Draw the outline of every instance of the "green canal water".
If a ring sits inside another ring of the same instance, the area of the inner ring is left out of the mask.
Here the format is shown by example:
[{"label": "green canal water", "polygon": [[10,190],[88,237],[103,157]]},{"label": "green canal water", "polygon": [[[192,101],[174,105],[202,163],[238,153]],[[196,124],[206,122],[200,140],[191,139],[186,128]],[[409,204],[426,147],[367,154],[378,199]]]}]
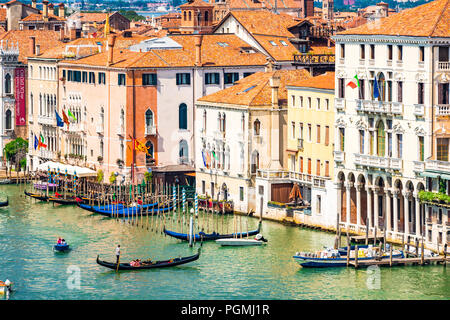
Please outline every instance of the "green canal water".
[{"label": "green canal water", "polygon": [[[9,196],[9,207],[0,208],[0,280],[12,280],[16,290],[9,299],[13,300],[32,299],[86,299],[90,300],[113,299],[271,299],[450,299],[449,270],[442,266],[412,266],[379,269],[377,286],[371,285],[374,273],[364,269],[356,270],[349,268],[315,269],[303,269],[291,258],[296,251],[316,250],[333,244],[335,237],[331,234],[263,221],[262,233],[269,241],[266,246],[257,247],[223,248],[212,242],[204,242],[200,259],[187,265],[166,269],[115,272],[97,265],[95,260],[98,253],[105,260],[114,260],[114,247],[120,242],[122,249],[122,261],[137,258],[163,259],[193,254],[198,249],[189,247],[187,243],[119,221],[91,213],[75,207],[36,202],[23,195],[23,186],[0,186],[0,192]],[[56,254],[51,249],[58,236],[64,237],[74,249],[66,254]],[[75,274],[70,270],[79,270],[80,279],[79,288],[67,285]],[[224,229],[228,223],[229,232],[233,231],[233,220],[231,216],[224,220]],[[258,220],[251,217],[248,221],[249,230],[256,228]],[[246,231],[245,218],[242,224]],[[222,219],[218,224],[222,229]]]}]

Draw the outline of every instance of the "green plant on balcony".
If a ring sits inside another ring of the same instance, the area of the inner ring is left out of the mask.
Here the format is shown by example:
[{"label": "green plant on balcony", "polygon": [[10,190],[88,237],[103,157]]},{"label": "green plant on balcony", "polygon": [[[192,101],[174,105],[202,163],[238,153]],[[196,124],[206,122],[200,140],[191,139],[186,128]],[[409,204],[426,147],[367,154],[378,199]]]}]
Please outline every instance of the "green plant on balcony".
[{"label": "green plant on balcony", "polygon": [[268,206],[270,206],[282,208],[286,208],[286,204],[280,202],[272,201],[268,201]]},{"label": "green plant on balcony", "polygon": [[431,202],[444,203],[449,204],[450,202],[450,196],[449,196],[444,193],[438,192],[440,193],[425,191],[420,191],[418,195],[419,197],[420,202]]},{"label": "green plant on balcony", "polygon": [[447,190],[445,189],[447,189],[446,186],[446,180],[444,180],[440,179],[439,182],[439,192],[445,194]]}]

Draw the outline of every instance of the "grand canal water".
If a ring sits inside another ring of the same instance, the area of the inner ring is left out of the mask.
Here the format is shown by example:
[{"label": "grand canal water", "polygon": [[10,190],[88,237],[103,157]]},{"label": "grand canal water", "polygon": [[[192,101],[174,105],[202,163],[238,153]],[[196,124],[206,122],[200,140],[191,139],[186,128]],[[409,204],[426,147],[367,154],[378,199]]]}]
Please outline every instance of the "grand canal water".
[{"label": "grand canal water", "polygon": [[[449,271],[442,266],[412,266],[379,269],[379,287],[372,288],[368,271],[343,268],[317,270],[300,268],[291,257],[296,251],[314,250],[333,244],[334,238],[331,234],[288,226],[273,222],[263,221],[262,232],[269,241],[267,246],[258,247],[222,248],[214,242],[204,243],[200,259],[193,263],[173,268],[132,272],[127,271],[116,273],[100,266],[95,263],[97,253],[106,260],[113,260],[115,245],[120,242],[122,249],[122,260],[151,257],[157,259],[189,255],[197,250],[178,240],[77,208],[36,202],[23,196],[23,186],[0,186],[0,192],[9,196],[9,207],[0,209],[0,279],[8,278],[13,281],[16,290],[10,299],[220,299],[435,299],[450,299]],[[63,236],[74,249],[65,254],[54,254],[52,246],[58,236]],[[80,269],[80,288],[68,289],[69,270]],[[257,227],[257,220],[252,218],[248,220],[249,230]],[[232,231],[233,219],[229,218],[225,222]],[[218,224],[222,229],[222,219]]]}]

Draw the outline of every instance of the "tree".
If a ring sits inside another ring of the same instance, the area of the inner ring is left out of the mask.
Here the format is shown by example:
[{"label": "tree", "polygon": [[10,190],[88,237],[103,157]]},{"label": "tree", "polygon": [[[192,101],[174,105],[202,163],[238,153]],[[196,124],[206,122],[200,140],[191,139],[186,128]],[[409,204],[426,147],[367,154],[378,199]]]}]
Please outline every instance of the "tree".
[{"label": "tree", "polygon": [[116,174],[113,172],[112,172],[109,178],[109,182],[112,184],[115,184],[116,180]]},{"label": "tree", "polygon": [[28,141],[24,140],[23,138],[19,137],[5,145],[3,152],[5,157],[10,163],[15,165],[15,170],[19,172],[21,167],[26,167],[26,155],[28,151]]},{"label": "tree", "polygon": [[102,183],[104,178],[104,174],[103,170],[100,169],[97,173],[97,182]]},{"label": "tree", "polygon": [[144,173],[144,178],[146,183],[151,183],[152,181],[152,172],[148,172],[148,171]]}]

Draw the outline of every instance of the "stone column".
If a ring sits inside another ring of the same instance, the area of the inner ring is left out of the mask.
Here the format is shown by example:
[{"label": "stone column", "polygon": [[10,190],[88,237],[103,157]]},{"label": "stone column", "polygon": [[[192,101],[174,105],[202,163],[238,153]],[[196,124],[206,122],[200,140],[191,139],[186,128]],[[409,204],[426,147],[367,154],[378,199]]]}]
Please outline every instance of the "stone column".
[{"label": "stone column", "polygon": [[395,190],[393,192],[393,199],[394,203],[393,210],[393,225],[394,223],[393,230],[394,232],[398,232],[398,217],[399,211],[398,204],[398,200],[399,192],[401,191]]},{"label": "stone column", "polygon": [[409,234],[409,198],[411,193],[406,191],[403,192],[404,200],[404,234],[407,235]]},{"label": "stone column", "polygon": [[342,214],[342,193],[343,183],[339,182],[337,184],[337,214],[339,218],[340,219],[336,222],[340,221]]},{"label": "stone column", "polygon": [[378,199],[379,195],[380,187],[376,186],[373,190],[374,190],[374,195],[373,199],[374,203],[374,227],[379,228],[379,203]]},{"label": "stone column", "polygon": [[346,185],[346,205],[347,203],[346,210],[346,221],[347,225],[350,224],[351,205],[351,188],[353,187],[353,183],[352,182],[348,182]]},{"label": "stone column", "polygon": [[387,232],[392,230],[391,219],[391,199],[390,192],[389,190],[385,190],[386,208],[385,224]]},{"label": "stone column", "polygon": [[365,227],[369,228],[373,226],[372,219],[372,205],[371,207],[372,202],[371,187],[367,186],[366,188],[367,192],[367,209],[368,225]]},{"label": "stone column", "polygon": [[418,193],[414,193],[415,205],[415,230],[416,236],[420,236],[421,232],[420,231],[420,201],[419,203]]},{"label": "stone column", "polygon": [[363,189],[363,185],[359,184],[358,184],[356,188],[357,192],[357,199],[356,197],[357,203],[356,202],[357,209],[357,221],[356,224],[358,229],[361,224],[361,192]]}]

